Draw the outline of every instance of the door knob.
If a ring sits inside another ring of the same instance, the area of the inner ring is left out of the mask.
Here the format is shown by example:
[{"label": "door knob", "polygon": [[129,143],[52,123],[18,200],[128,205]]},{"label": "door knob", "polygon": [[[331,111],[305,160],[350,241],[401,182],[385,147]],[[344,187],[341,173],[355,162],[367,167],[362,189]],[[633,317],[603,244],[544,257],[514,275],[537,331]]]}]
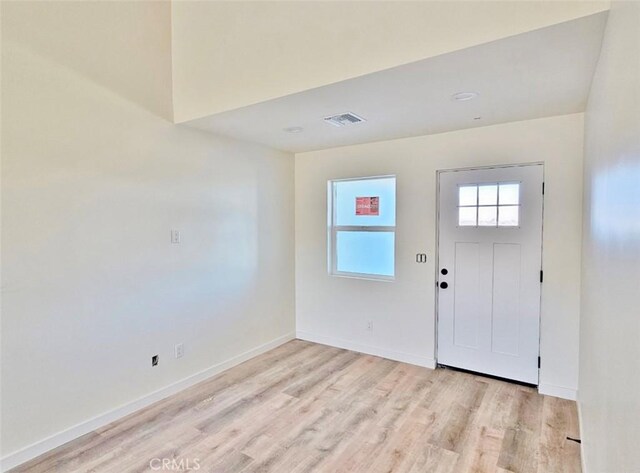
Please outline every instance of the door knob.
[{"label": "door knob", "polygon": [[441,282],[440,284],[440,288],[444,289],[448,288],[448,283],[446,282]]}]

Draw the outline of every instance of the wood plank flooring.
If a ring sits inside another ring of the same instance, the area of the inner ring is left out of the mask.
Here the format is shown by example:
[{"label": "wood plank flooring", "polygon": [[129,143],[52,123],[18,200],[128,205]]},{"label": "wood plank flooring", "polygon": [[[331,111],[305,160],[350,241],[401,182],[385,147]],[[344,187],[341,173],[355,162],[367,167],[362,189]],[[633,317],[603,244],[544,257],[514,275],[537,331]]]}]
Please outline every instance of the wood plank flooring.
[{"label": "wood plank flooring", "polygon": [[67,444],[11,471],[16,472],[100,472],[200,471],[226,473],[272,472],[277,473],[319,472],[408,473],[572,473],[581,471],[579,445],[565,437],[579,437],[576,408],[573,402],[540,395],[534,389],[451,370],[431,370],[345,350],[294,340],[191,388]]}]

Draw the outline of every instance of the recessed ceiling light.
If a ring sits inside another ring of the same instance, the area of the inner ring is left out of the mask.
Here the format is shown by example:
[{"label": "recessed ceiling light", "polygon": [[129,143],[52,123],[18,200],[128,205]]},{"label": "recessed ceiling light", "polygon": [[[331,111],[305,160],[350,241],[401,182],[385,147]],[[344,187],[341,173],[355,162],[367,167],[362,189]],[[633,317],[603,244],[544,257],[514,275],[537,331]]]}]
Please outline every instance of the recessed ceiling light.
[{"label": "recessed ceiling light", "polygon": [[456,93],[451,96],[452,99],[458,101],[466,101],[471,100],[475,98],[479,95],[477,92],[458,92],[460,93]]},{"label": "recessed ceiling light", "polygon": [[303,128],[298,126],[293,126],[295,127],[288,127],[283,129],[283,131],[290,133],[299,133],[303,131]]}]

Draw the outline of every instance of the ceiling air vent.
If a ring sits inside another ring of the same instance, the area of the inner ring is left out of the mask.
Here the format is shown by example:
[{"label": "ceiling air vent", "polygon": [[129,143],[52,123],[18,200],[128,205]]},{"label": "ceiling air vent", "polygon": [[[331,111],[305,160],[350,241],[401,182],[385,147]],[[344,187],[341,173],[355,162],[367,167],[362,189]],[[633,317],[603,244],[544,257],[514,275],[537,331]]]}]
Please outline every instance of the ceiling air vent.
[{"label": "ceiling air vent", "polygon": [[325,122],[337,127],[341,127],[347,125],[354,124],[366,121],[365,119],[353,113],[349,112],[344,113],[324,118]]}]

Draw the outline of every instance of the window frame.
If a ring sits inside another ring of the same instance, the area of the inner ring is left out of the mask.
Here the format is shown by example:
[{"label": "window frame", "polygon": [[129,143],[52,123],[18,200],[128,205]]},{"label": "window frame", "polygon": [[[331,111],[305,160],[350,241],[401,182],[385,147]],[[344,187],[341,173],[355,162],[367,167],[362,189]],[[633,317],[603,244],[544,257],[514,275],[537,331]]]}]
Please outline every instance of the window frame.
[{"label": "window frame", "polygon": [[[346,225],[337,225],[336,220],[337,184],[341,182],[347,182],[386,179],[394,178],[396,187],[394,194],[394,212],[397,211],[397,175],[379,175],[377,176],[371,176],[350,178],[332,179],[328,180],[327,186],[328,206],[327,234],[328,242],[328,271],[330,276],[378,281],[389,282],[395,281],[396,269],[396,239],[397,215],[396,216],[396,225],[390,226],[368,226]],[[337,268],[337,235],[339,231],[346,232],[382,232],[387,233],[391,232],[394,234],[393,257],[393,276],[368,273],[363,273],[340,271]]]}]

